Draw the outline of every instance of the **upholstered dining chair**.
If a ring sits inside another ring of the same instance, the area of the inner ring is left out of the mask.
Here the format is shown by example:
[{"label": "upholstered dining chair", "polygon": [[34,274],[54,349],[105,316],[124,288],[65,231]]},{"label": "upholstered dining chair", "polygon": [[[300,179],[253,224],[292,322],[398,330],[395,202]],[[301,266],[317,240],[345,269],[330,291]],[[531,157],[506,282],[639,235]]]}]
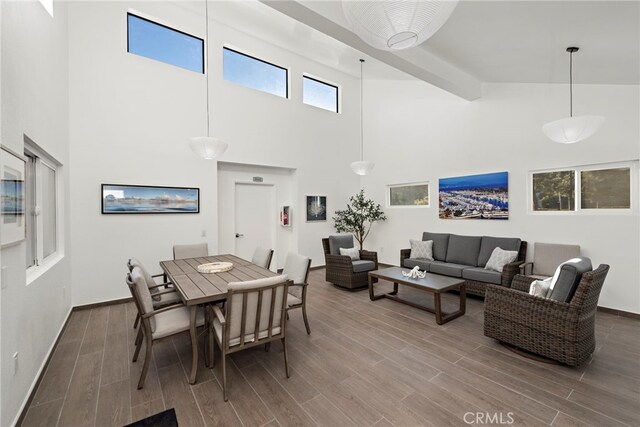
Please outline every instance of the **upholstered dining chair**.
[{"label": "upholstered dining chair", "polygon": [[261,247],[257,247],[253,255],[251,262],[257,265],[269,270],[274,251],[271,249],[266,249]]},{"label": "upholstered dining chair", "polygon": [[[164,281],[159,283],[155,280],[165,275],[161,274],[151,275],[139,260],[135,258],[128,259],[127,265],[129,272],[133,271],[134,267],[140,268],[142,274],[152,296],[152,303],[155,308],[160,308],[180,301],[181,299],[172,283]],[[133,326],[134,330],[138,325],[140,317],[138,312]]]},{"label": "upholstered dining chair", "polygon": [[[276,340],[281,340],[283,346],[286,376],[289,377],[286,341],[286,311],[287,289],[291,282],[285,274],[251,281],[229,283],[224,315],[218,305],[208,305],[211,333],[214,337],[222,354],[221,359],[222,367],[224,401],[228,401],[226,371],[226,355],[234,353],[249,348],[270,343]],[[211,368],[215,362],[213,341],[209,339],[209,349]]]},{"label": "upholstered dining chair", "polygon": [[283,272],[293,283],[288,287],[287,304],[287,312],[293,309],[301,309],[307,333],[310,334],[310,329],[306,309],[306,303],[309,271],[311,263],[311,259],[301,255],[291,253],[287,256]]},{"label": "upholstered dining chair", "polygon": [[535,279],[542,279],[553,276],[558,266],[566,261],[580,256],[580,246],[577,245],[534,242],[533,261],[520,265],[520,274],[529,276]]},{"label": "upholstered dining chair", "polygon": [[173,259],[176,260],[189,258],[204,257],[209,256],[207,243],[201,243],[199,244],[175,245],[173,247]]},{"label": "upholstered dining chair", "polygon": [[[146,345],[145,358],[137,389],[143,388],[152,353],[153,342],[190,330],[190,309],[180,302],[160,308],[153,307],[152,297],[140,267],[134,267],[132,271],[127,274],[126,281],[131,293],[141,318],[141,323],[135,343],[136,347],[132,362],[136,362],[144,339]],[[196,317],[197,326],[205,325],[204,310],[199,310]],[[204,333],[208,333],[208,324]],[[211,348],[212,344],[206,347]]]}]

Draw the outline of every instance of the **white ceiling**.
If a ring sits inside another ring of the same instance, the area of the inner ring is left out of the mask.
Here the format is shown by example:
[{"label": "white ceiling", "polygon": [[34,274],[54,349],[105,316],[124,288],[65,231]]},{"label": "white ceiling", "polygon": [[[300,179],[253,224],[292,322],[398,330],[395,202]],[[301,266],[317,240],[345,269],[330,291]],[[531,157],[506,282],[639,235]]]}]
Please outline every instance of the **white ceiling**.
[{"label": "white ceiling", "polygon": [[461,0],[448,21],[434,36],[419,47],[392,53],[371,48],[349,31],[339,0],[303,0],[297,1],[259,0],[263,3],[364,53],[411,75],[468,99],[480,97],[480,83],[485,82],[561,83],[568,82],[568,54],[565,50],[570,44],[582,48],[574,56],[574,81],[578,83],[601,84],[640,84],[640,0],[575,1]]}]

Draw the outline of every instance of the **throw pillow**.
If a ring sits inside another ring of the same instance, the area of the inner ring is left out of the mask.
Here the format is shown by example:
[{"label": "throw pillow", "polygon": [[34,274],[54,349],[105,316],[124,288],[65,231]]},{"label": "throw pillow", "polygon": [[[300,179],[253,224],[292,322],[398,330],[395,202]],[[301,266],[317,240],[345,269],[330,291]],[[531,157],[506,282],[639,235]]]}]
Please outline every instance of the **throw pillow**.
[{"label": "throw pillow", "polygon": [[531,283],[529,293],[531,295],[546,298],[550,290],[552,278],[551,277],[543,280],[536,280]]},{"label": "throw pillow", "polygon": [[500,248],[501,247],[496,247],[492,253],[484,269],[501,272],[506,264],[509,264],[517,259],[518,251],[506,251]]},{"label": "throw pillow", "polygon": [[352,261],[355,261],[360,260],[360,256],[359,251],[357,248],[340,248],[340,255],[346,255],[350,257]]},{"label": "throw pillow", "polygon": [[413,259],[425,259],[430,261],[434,261],[433,254],[433,240],[424,241],[414,240],[410,240],[411,251],[410,258]]}]

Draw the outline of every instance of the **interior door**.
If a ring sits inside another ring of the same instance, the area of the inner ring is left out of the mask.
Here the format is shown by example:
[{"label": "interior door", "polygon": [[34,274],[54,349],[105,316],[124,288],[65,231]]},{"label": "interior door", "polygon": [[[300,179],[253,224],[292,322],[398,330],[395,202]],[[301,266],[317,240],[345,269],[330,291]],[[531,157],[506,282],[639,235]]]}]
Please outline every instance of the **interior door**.
[{"label": "interior door", "polygon": [[242,183],[235,183],[235,255],[250,261],[257,246],[261,246],[265,248],[275,249],[275,234],[276,222],[274,204],[274,187],[270,185],[265,185]]}]

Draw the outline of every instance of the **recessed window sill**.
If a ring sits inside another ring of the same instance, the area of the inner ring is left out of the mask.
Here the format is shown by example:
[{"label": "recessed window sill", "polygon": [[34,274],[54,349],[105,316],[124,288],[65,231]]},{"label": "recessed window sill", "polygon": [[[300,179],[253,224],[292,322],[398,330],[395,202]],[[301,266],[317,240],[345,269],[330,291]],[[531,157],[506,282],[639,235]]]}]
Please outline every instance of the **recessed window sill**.
[{"label": "recessed window sill", "polygon": [[48,271],[52,268],[64,258],[64,253],[56,253],[48,257],[39,265],[31,267],[26,270],[26,285],[28,286],[35,281],[36,281]]}]

